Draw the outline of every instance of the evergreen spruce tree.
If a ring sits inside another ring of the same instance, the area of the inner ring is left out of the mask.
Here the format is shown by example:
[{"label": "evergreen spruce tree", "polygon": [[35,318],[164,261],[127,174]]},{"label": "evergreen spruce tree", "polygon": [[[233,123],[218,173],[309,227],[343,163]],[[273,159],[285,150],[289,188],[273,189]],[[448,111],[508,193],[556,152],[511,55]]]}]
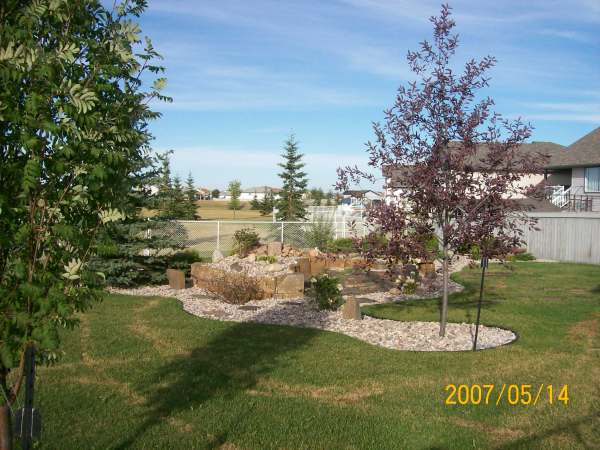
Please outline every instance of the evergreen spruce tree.
[{"label": "evergreen spruce tree", "polygon": [[[253,198],[250,203],[251,207],[251,210],[260,210],[261,208],[261,203],[258,199],[256,193],[255,194]],[[266,197],[266,194],[265,195]]]},{"label": "evergreen spruce tree", "polygon": [[298,142],[292,134],[285,143],[284,154],[280,155],[285,159],[283,163],[278,164],[283,170],[279,175],[283,182],[282,191],[280,194],[280,198],[277,202],[278,216],[278,220],[296,220],[305,218],[306,214],[302,196],[305,193],[308,182],[306,175],[302,170],[305,165],[302,161],[304,155],[299,152]]},{"label": "evergreen spruce tree", "polygon": [[184,193],[186,203],[185,214],[182,218],[188,220],[194,220],[197,216],[197,199],[198,197],[193,178],[191,172],[189,172],[186,182]]},{"label": "evergreen spruce tree", "polygon": [[167,210],[167,217],[173,219],[182,219],[186,217],[187,211],[187,206],[186,197],[179,176],[174,176],[172,184],[172,193],[169,204]]},{"label": "evergreen spruce tree", "polygon": [[269,191],[265,193],[265,195],[263,199],[260,203],[260,208],[259,208],[261,215],[265,216],[271,214],[275,205],[274,195],[273,195],[272,191],[269,190]]}]

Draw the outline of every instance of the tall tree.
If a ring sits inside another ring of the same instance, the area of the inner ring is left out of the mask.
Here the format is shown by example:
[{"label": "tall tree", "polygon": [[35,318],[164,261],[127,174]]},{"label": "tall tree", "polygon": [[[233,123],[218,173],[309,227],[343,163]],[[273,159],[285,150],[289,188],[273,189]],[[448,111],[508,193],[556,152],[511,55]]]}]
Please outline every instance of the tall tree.
[{"label": "tall tree", "polygon": [[191,172],[189,172],[186,181],[184,192],[186,203],[185,217],[182,218],[189,220],[194,220],[197,216],[197,212],[198,204],[197,206],[198,195]]},{"label": "tall tree", "polygon": [[260,202],[259,210],[262,216],[266,216],[267,215],[272,214],[275,204],[274,194],[273,194],[272,190],[268,190],[263,198]]},{"label": "tall tree", "polygon": [[[424,255],[425,249],[423,236],[432,233],[438,234],[442,255],[444,289],[440,313],[440,335],[444,337],[447,318],[449,265],[452,254],[474,243],[480,245],[485,256],[501,256],[511,247],[521,245],[522,233],[519,221],[531,223],[511,194],[525,192],[533,187],[518,187],[523,173],[541,172],[541,155],[520,151],[521,145],[530,135],[531,127],[520,120],[508,121],[492,111],[493,99],[481,97],[478,91],[488,85],[487,71],[496,64],[495,58],[488,56],[479,61],[472,59],[467,62],[462,73],[456,74],[450,62],[460,41],[453,31],[455,24],[448,5],[443,5],[440,16],[431,18],[434,30],[433,44],[424,40],[419,51],[408,53],[408,64],[419,80],[400,87],[393,107],[385,112],[385,125],[374,124],[376,141],[367,143],[371,166],[391,175],[387,181],[401,181],[402,195],[390,204],[382,203],[371,208],[367,219],[388,236],[387,246],[383,250],[391,264],[411,257]],[[353,166],[338,170],[338,188],[347,189],[350,181],[358,182],[364,179],[375,181],[375,176]],[[389,185],[392,191],[398,186]]]},{"label": "tall tree", "polygon": [[213,189],[211,192],[211,198],[214,199],[218,198],[220,194],[220,190],[218,189]]},{"label": "tall tree", "polygon": [[228,208],[233,211],[234,217],[235,219],[235,212],[241,208],[241,203],[239,199],[241,194],[241,182],[238,180],[234,180],[229,183],[228,187],[228,191],[230,196],[230,200],[228,204]]},{"label": "tall tree", "polygon": [[60,353],[60,328],[77,326],[76,314],[84,311],[101,298],[101,275],[89,270],[88,261],[95,250],[95,237],[105,225],[121,219],[132,197],[133,175],[144,166],[149,153],[148,121],[160,116],[148,106],[154,98],[165,99],[160,93],[165,84],[165,78],[158,78],[150,88],[141,81],[164,70],[154,62],[158,56],[149,39],[142,43],[136,19],[144,11],[146,2],[142,0],[125,1],[107,9],[100,0],[72,1],[65,0],[43,1],[3,0],[0,4],[0,188],[0,391],[0,450],[12,448],[10,409],[22,386],[24,356],[28,348],[34,348],[38,362],[55,361]]},{"label": "tall tree", "polygon": [[277,216],[279,220],[296,220],[305,218],[306,214],[303,198],[308,183],[307,174],[301,170],[306,166],[302,161],[304,155],[299,152],[299,147],[294,135],[292,135],[285,141],[284,152],[281,156],[284,158],[284,162],[277,164],[284,170],[278,174],[282,180],[282,191],[279,199],[276,203],[278,211]]}]

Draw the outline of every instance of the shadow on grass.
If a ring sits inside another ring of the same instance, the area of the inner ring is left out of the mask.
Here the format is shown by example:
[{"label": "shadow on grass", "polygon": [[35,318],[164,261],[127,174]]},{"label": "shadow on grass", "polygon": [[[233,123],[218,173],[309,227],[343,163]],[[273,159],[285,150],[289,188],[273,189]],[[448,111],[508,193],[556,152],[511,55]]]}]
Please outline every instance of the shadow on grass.
[{"label": "shadow on grass", "polygon": [[[559,437],[570,436],[577,444],[577,448],[590,449],[595,449],[600,448],[600,412],[597,411],[592,414],[573,420],[565,422],[548,430],[543,431],[526,436],[494,448],[497,450],[509,450],[537,448],[545,440],[554,437]],[[583,426],[591,430],[591,435],[587,436]]]},{"label": "shadow on grass", "polygon": [[[193,349],[189,354],[176,356],[152,374],[151,381],[140,387],[148,400],[149,409],[142,424],[114,448],[121,449],[128,448],[154,426],[162,423],[180,412],[196,408],[213,398],[228,399],[255,387],[259,379],[267,375],[275,369],[285,364],[284,355],[305,347],[320,331],[312,329],[300,329],[291,327],[248,323],[233,323],[207,343]],[[218,448],[227,442],[230,431],[242,428],[244,419],[249,416],[250,410],[241,410],[227,423],[223,423],[221,432],[215,431],[214,436],[205,448],[211,449]],[[294,313],[295,306],[283,303],[276,314],[287,315]],[[264,313],[264,318],[268,315],[273,315],[273,311]]]}]

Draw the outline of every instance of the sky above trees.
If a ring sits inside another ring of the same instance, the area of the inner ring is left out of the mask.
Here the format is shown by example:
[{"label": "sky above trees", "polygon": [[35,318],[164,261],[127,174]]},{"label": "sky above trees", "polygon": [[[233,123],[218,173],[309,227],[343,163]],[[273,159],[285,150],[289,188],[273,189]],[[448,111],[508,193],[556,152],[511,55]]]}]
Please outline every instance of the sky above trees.
[{"label": "sky above trees", "polygon": [[[244,186],[278,184],[277,167],[285,138],[294,131],[307,164],[310,185],[328,189],[335,181],[336,166],[367,163],[363,144],[372,137],[371,122],[383,119],[382,110],[390,106],[398,86],[412,80],[405,57],[408,49],[415,50],[422,39],[431,39],[428,18],[439,11],[440,2],[425,0],[343,0],[313,1],[271,0],[200,2],[193,0],[153,0],[141,21],[143,31],[152,37],[156,48],[164,55],[169,83],[165,92],[173,97],[173,104],[155,105],[165,116],[152,125],[157,150],[174,149],[173,172],[184,178],[190,169],[198,185],[223,188],[231,178],[240,178]],[[600,124],[600,2],[596,0],[511,0],[501,1],[460,0],[451,3],[461,41],[458,62],[491,54],[498,59],[487,94],[496,99],[496,110],[511,118],[521,116],[534,124],[533,140],[548,140],[567,145]]]}]

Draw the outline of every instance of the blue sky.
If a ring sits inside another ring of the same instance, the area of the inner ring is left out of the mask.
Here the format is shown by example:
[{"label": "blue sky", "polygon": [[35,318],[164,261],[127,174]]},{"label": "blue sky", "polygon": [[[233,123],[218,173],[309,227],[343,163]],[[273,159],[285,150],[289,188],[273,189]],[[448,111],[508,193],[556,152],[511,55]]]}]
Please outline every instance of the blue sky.
[{"label": "blue sky", "polygon": [[[371,123],[382,119],[382,110],[393,103],[397,87],[413,79],[405,60],[406,52],[432,33],[428,18],[439,11],[440,2],[425,0],[149,0],[149,9],[141,19],[142,32],[151,37],[156,48],[165,58],[168,82],[165,93],[173,97],[173,103],[154,106],[165,115],[151,126],[157,150],[173,149],[172,170],[184,178],[190,170],[199,186],[224,188],[231,179],[241,179],[243,186],[279,185],[276,166],[284,139],[293,131],[304,153],[311,185],[329,189],[335,181],[335,167],[348,164],[366,165],[365,142],[373,137]],[[456,61],[493,54],[499,61],[492,73],[491,87],[484,92],[495,99],[497,111],[509,117],[521,116],[535,125],[533,140],[546,140],[568,145],[600,124],[600,0],[463,0],[451,2],[461,43]]]}]

